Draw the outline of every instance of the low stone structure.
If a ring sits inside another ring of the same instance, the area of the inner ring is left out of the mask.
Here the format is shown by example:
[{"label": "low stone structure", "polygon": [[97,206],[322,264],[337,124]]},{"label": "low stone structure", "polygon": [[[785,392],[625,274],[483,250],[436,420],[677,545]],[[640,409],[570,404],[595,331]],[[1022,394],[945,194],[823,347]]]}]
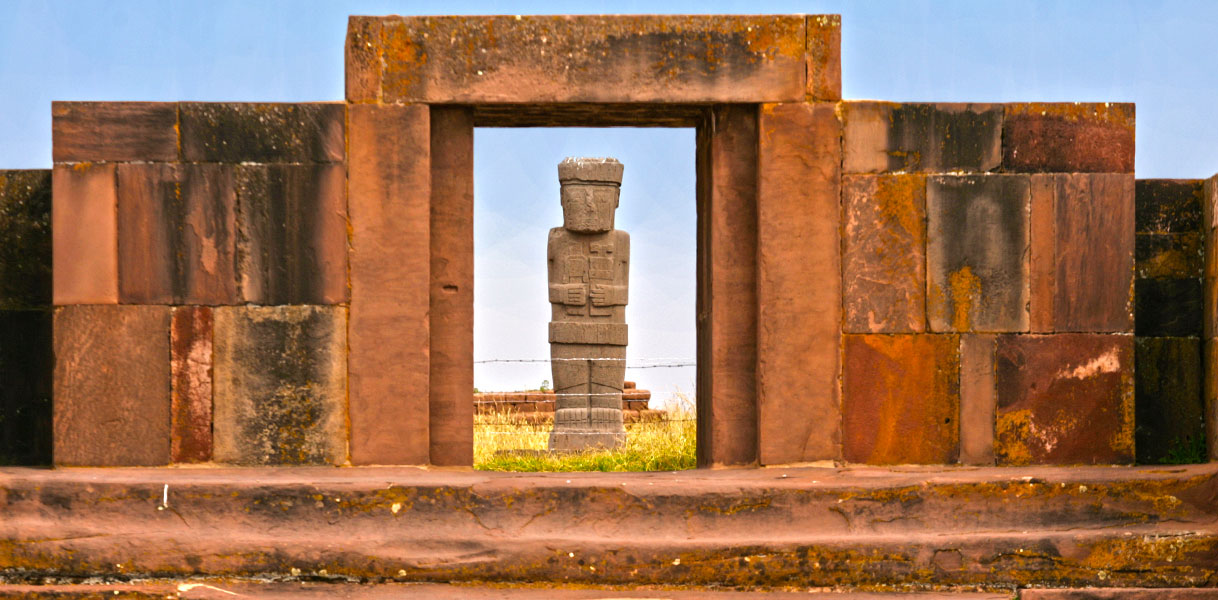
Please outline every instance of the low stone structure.
[{"label": "low stone structure", "polygon": [[[557,400],[554,389],[511,392],[475,392],[473,396],[476,410],[479,414],[502,414],[507,413],[526,421],[540,423],[553,421]],[[623,423],[660,421],[667,420],[668,410],[650,408],[651,391],[643,389],[638,389],[635,382],[624,380],[621,394],[622,416]]]}]

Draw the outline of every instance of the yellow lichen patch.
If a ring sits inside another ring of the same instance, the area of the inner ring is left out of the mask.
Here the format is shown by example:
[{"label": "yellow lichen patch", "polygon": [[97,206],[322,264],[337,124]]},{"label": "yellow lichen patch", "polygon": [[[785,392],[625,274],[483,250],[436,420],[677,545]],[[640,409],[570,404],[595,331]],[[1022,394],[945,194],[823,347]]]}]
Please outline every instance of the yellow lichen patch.
[{"label": "yellow lichen patch", "polygon": [[1024,465],[1031,464],[1033,460],[1027,441],[1031,433],[1032,425],[1032,416],[1031,411],[1025,409],[998,414],[996,419],[995,436],[996,450],[1001,460],[1001,464],[1010,465]]},{"label": "yellow lichen patch", "polygon": [[972,316],[980,303],[981,295],[981,281],[966,264],[960,269],[950,274],[948,283],[950,287],[952,324],[953,329],[957,331],[967,331],[971,329]]},{"label": "yellow lichen patch", "polygon": [[926,190],[925,175],[899,175],[885,175],[877,177],[874,200],[886,223],[895,225],[909,234],[916,244],[925,238],[925,196]]},{"label": "yellow lichen patch", "polygon": [[1074,122],[1090,121],[1100,123],[1110,123],[1133,130],[1135,123],[1135,105],[1131,103],[1081,103],[1077,102],[1051,103],[1037,103],[1009,103],[1004,108],[1007,116],[1032,115],[1054,117]]},{"label": "yellow lichen patch", "polygon": [[88,162],[79,162],[72,165],[73,170],[77,172],[85,172],[89,171],[92,167],[94,163]]}]

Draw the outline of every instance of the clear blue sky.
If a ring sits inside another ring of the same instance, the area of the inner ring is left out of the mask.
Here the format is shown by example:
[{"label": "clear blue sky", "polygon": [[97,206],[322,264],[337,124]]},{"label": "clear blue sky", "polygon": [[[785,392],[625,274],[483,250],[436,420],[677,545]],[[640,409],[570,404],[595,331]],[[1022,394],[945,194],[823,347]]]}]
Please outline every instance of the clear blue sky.
[{"label": "clear blue sky", "polygon": [[[343,97],[343,42],[348,14],[766,13],[842,13],[844,97],[908,101],[1125,101],[1138,103],[1137,176],[1202,178],[1218,172],[1218,53],[1213,46],[1218,26],[1218,2],[835,1],[729,2],[583,2],[197,1],[48,2],[0,0],[0,168],[44,168],[50,165],[50,101],[56,100],[322,101]],[[693,169],[691,132],[680,130],[479,130],[476,139],[478,358],[544,356],[544,254],[545,230],[561,222],[554,164],[567,154],[614,155],[627,163],[619,227],[632,232],[635,253],[631,312],[632,357],[693,356]],[[532,369],[480,368],[478,385],[499,389],[537,383],[548,377],[543,366]],[[692,390],[693,372],[631,372],[646,388]]]}]

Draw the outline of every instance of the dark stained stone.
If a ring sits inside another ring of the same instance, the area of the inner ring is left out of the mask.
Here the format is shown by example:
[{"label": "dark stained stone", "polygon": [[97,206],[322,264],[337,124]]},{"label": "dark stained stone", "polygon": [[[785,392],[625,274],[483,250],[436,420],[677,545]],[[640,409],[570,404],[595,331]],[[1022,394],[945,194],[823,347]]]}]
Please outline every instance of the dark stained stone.
[{"label": "dark stained stone", "polygon": [[1136,233],[1135,245],[1136,278],[1202,278],[1204,271],[1204,239],[1200,233]]},{"label": "dark stained stone", "polygon": [[344,154],[344,137],[345,105],[340,103],[181,103],[181,130],[183,159],[188,162],[329,163],[343,162]]},{"label": "dark stained stone", "polygon": [[1203,317],[1203,292],[1201,279],[1192,278],[1188,279],[1139,279],[1135,281],[1135,333],[1139,336],[1162,336],[1181,337],[1198,336],[1202,335]]},{"label": "dark stained stone", "polygon": [[1138,337],[1135,342],[1136,380],[1135,404],[1136,426],[1135,433],[1137,462],[1145,464],[1176,462],[1189,458],[1203,458],[1200,453],[1195,457],[1189,457],[1194,449],[1204,448],[1205,430],[1202,388],[1202,341],[1196,338],[1162,337]]},{"label": "dark stained stone", "polygon": [[1134,168],[1135,110],[1133,103],[1016,103],[1006,105],[1002,137],[1004,170],[1013,172],[1098,173],[1132,173]]},{"label": "dark stained stone", "polygon": [[931,331],[1026,332],[1029,326],[1029,179],[1024,176],[1000,175],[975,175],[971,176],[938,176],[929,178],[927,184],[928,247],[927,252],[927,315]]},{"label": "dark stained stone", "polygon": [[1203,180],[1142,179],[1135,181],[1135,214],[1136,230],[1140,233],[1185,233],[1201,231],[1202,211]]},{"label": "dark stained stone", "polygon": [[51,170],[32,170],[6,171],[0,170],[0,308],[30,308],[51,305],[51,265],[52,261],[51,240]]},{"label": "dark stained stone", "polygon": [[843,262],[843,297],[846,331],[853,333],[901,333],[926,331],[926,177],[919,175],[848,175],[843,178],[842,189],[844,247]]},{"label": "dark stained stone", "polygon": [[241,306],[215,308],[213,353],[214,385],[213,441],[215,462],[249,465],[274,465],[341,464],[347,461],[346,390],[346,308],[319,306]]},{"label": "dark stained stone", "polygon": [[1001,138],[1004,106],[996,104],[903,104],[865,101],[845,103],[845,172],[852,173],[895,171],[938,173],[953,171],[981,172],[996,170],[1001,162]]},{"label": "dark stained stone", "polygon": [[0,310],[0,383],[0,439],[0,465],[46,465],[52,462],[52,381],[54,358],[52,343],[53,314],[48,307],[41,310]]},{"label": "dark stained stone", "polygon": [[163,102],[52,102],[53,161],[62,162],[177,161],[178,157],[178,104]]}]

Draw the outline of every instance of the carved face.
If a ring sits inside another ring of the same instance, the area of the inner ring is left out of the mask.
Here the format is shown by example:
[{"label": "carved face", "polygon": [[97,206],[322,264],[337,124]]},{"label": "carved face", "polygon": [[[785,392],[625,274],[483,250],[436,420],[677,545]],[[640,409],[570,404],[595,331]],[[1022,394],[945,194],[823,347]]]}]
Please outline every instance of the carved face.
[{"label": "carved face", "polygon": [[561,200],[564,216],[564,228],[571,231],[583,233],[590,233],[610,231],[614,228],[614,215],[619,201],[619,187],[612,185],[566,184],[561,187]]}]

